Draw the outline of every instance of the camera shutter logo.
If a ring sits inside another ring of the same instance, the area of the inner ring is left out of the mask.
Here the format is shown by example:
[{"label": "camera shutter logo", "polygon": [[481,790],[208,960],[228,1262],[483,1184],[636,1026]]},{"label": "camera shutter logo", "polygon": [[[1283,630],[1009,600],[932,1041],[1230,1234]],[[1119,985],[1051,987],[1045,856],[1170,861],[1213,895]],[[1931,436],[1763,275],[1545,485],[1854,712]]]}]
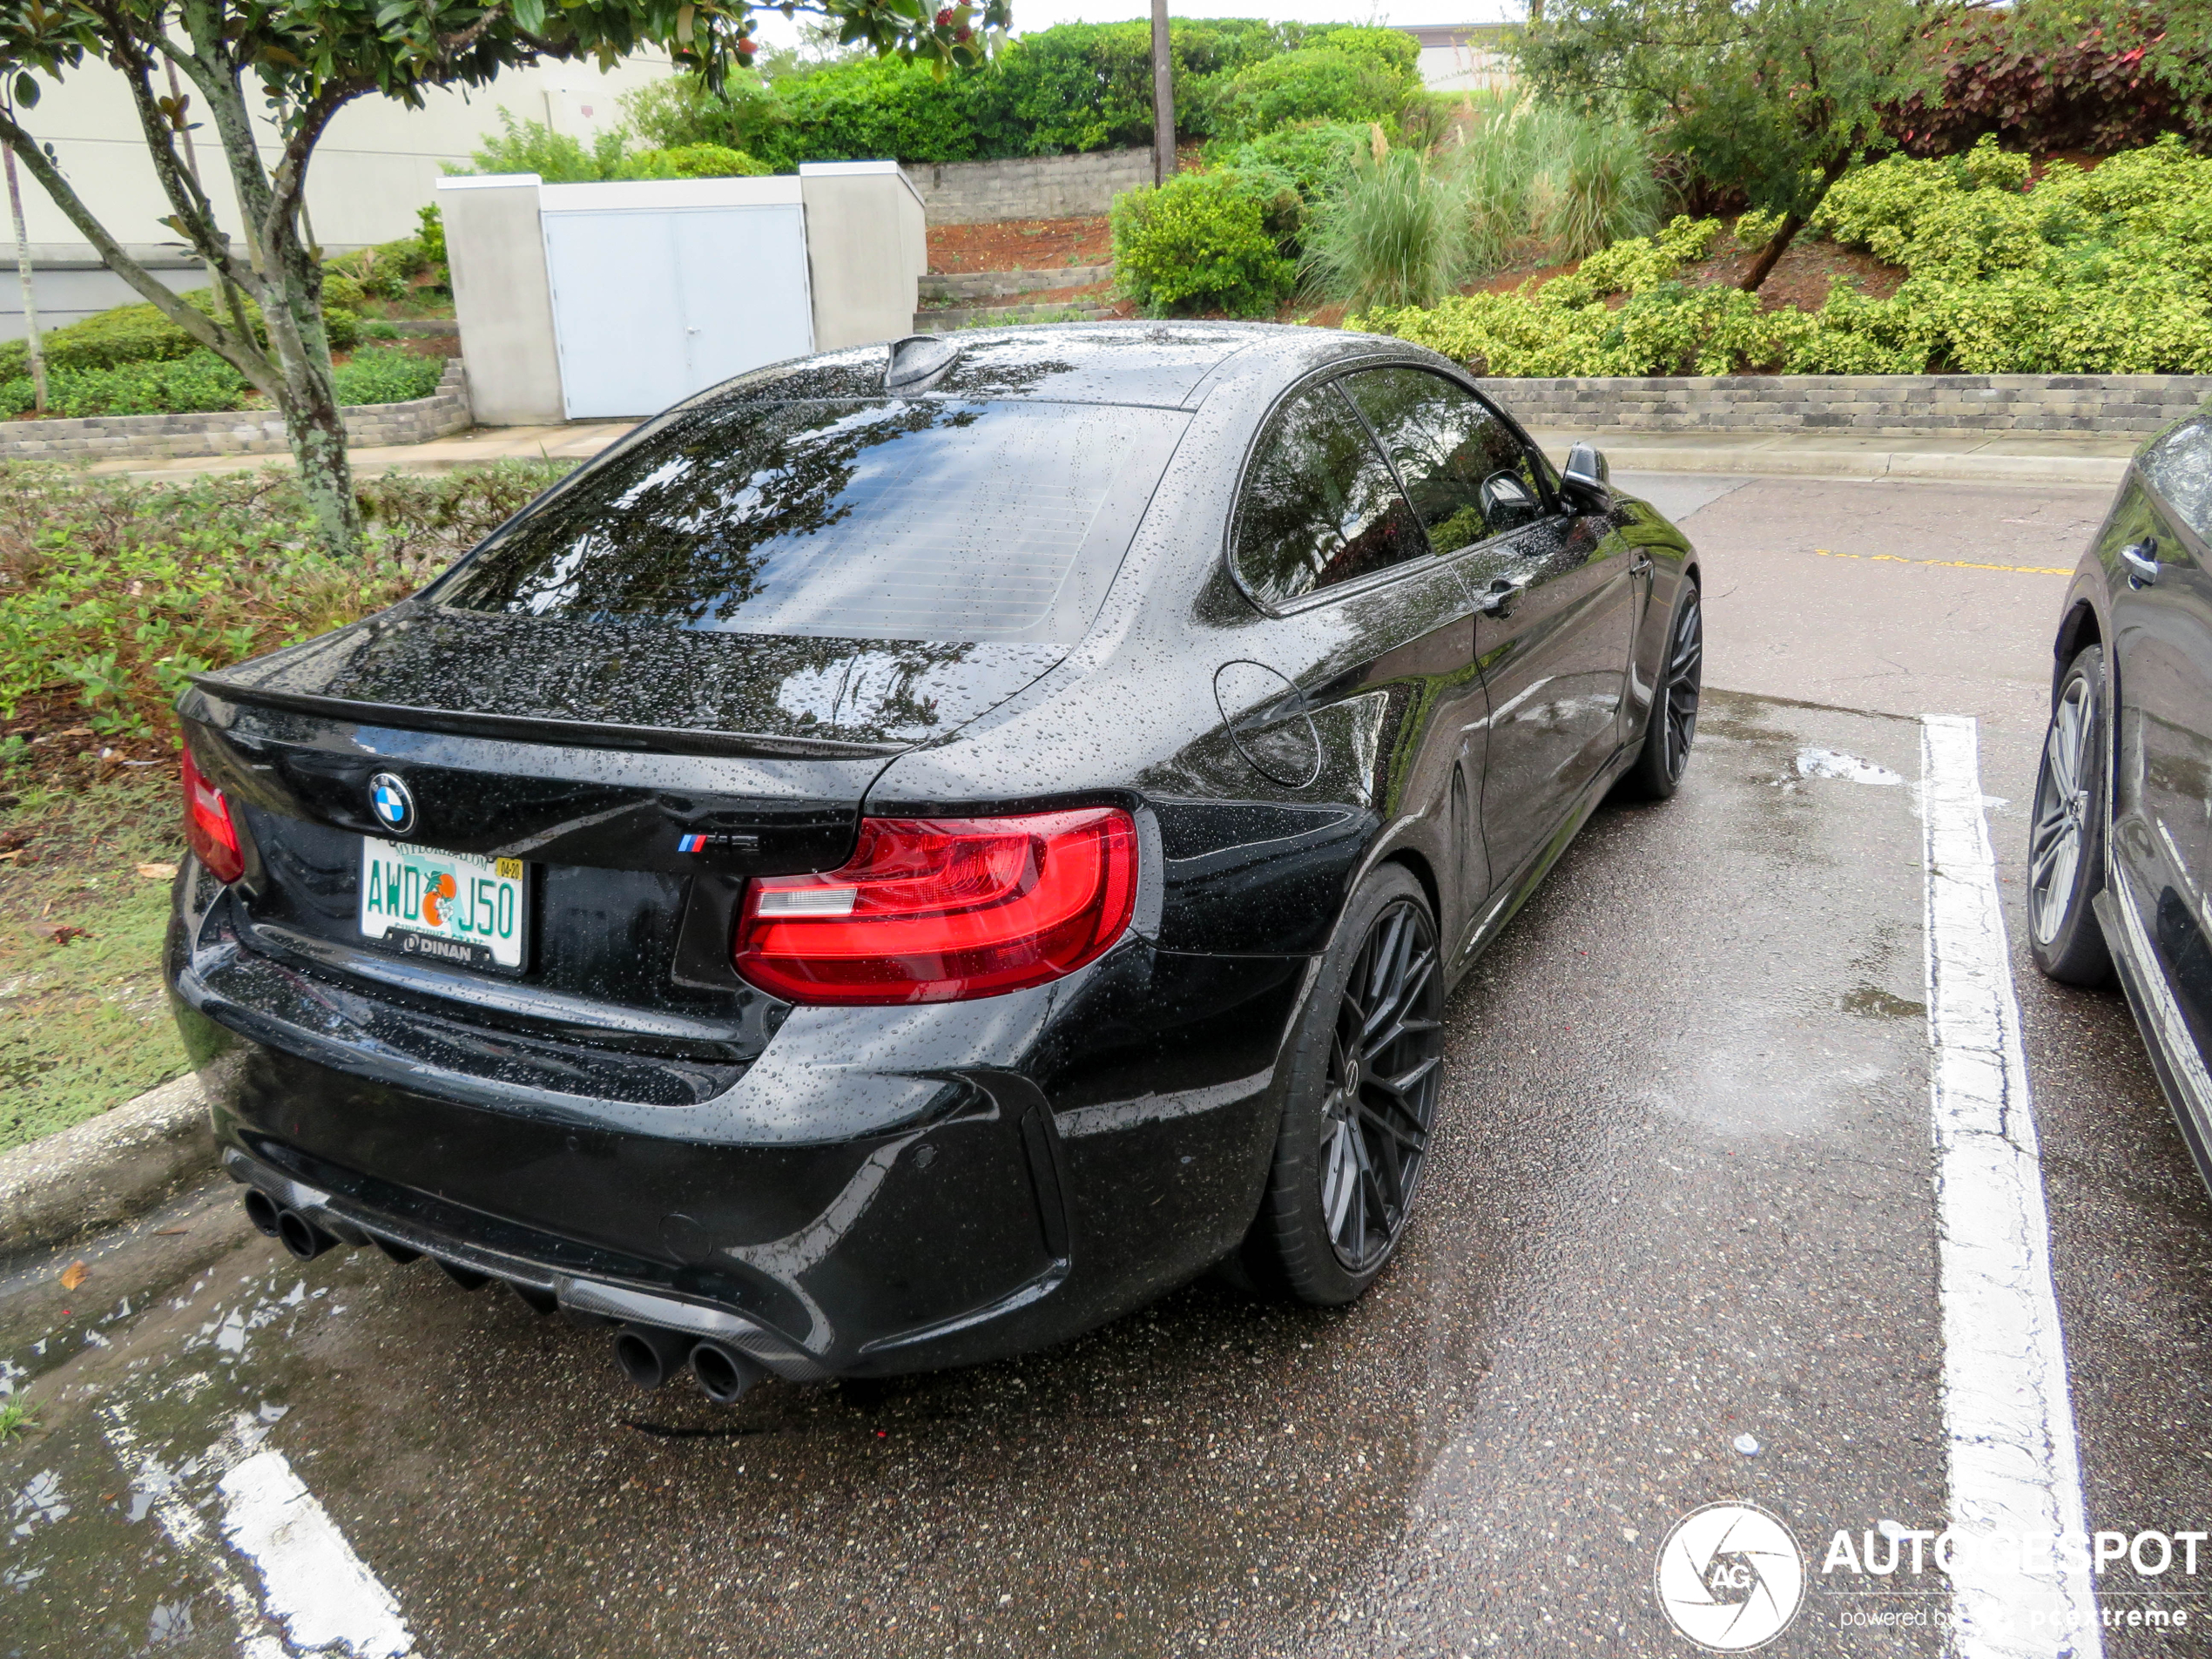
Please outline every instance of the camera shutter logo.
[{"label": "camera shutter logo", "polygon": [[1788,1628],[1803,1602],[1805,1581],[1804,1560],[1792,1534],[1778,1518],[1754,1504],[1729,1502],[1706,1505],[1677,1521],[1661,1544],[1656,1574],[1659,1606],[1679,1633],[1701,1647],[1717,1652],[1744,1652],[1767,1644]]},{"label": "camera shutter logo", "polygon": [[406,836],[413,827],[415,820],[415,806],[410,792],[400,778],[389,772],[378,772],[369,779],[368,792],[371,812],[379,823],[395,836]]}]

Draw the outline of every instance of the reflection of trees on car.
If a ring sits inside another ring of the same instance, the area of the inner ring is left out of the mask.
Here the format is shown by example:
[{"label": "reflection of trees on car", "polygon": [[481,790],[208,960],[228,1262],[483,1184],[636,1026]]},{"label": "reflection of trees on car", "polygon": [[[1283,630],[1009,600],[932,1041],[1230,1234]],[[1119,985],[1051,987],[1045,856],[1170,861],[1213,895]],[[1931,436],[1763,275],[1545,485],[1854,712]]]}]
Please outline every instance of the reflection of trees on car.
[{"label": "reflection of trees on car", "polygon": [[979,412],[967,406],[898,402],[855,404],[772,403],[701,408],[652,442],[616,457],[486,546],[436,597],[455,607],[576,616],[638,617],[692,628],[725,624],[763,592],[762,577],[775,543],[824,531],[853,511],[846,497],[866,452],[916,434],[973,424]]}]

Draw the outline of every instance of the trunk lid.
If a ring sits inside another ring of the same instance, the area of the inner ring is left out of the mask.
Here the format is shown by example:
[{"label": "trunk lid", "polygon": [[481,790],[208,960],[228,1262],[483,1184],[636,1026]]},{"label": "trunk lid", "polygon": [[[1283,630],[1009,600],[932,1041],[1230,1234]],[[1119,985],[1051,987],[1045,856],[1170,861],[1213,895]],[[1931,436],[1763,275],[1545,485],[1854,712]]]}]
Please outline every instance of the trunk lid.
[{"label": "trunk lid", "polygon": [[[413,603],[320,639],[196,681],[179,706],[203,771],[238,808],[252,844],[238,906],[252,943],[312,965],[395,983],[395,943],[363,938],[359,911],[364,838],[392,839],[372,806],[372,778],[397,777],[413,799],[406,844],[527,864],[528,950],[512,992],[543,992],[570,1024],[585,1005],[698,1014],[728,1008],[744,988],[729,967],[729,926],[745,877],[832,868],[849,856],[866,789],[894,756],[970,721],[1050,669],[1065,648],[1015,644],[952,644],[714,633],[443,610]],[[408,987],[474,999],[482,972],[408,957]]]}]

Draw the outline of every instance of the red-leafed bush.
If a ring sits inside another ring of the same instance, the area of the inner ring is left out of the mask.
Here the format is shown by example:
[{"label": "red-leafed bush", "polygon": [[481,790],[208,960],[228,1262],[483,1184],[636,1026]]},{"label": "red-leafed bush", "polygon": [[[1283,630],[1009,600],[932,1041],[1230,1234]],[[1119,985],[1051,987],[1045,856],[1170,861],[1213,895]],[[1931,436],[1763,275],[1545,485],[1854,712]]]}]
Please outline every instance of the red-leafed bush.
[{"label": "red-leafed bush", "polygon": [[2124,36],[2092,20],[2077,30],[2058,27],[2058,18],[2008,11],[1979,11],[1931,37],[1930,45],[1944,69],[1942,89],[1932,98],[1915,98],[1892,111],[1885,125],[1902,150],[1928,158],[1964,152],[1986,133],[2006,145],[2039,152],[2074,152],[2104,154],[2147,145],[2168,132],[2180,132],[2201,147],[2212,141],[2212,105],[2175,90],[2175,83],[2202,84],[2202,64],[2180,64],[2198,73],[2176,75],[2177,59],[2189,57],[2160,19],[2133,18]]}]

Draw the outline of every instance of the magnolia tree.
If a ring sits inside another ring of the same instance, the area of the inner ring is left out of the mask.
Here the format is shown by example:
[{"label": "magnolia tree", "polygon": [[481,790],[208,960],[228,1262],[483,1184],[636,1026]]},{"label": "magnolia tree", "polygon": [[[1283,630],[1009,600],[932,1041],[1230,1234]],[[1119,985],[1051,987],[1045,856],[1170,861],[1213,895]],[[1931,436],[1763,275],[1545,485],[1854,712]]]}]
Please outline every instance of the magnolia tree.
[{"label": "magnolia tree", "polygon": [[1551,0],[1539,18],[1534,10],[1517,51],[1521,72],[1541,95],[1620,108],[1657,128],[1662,145],[1715,185],[1740,192],[1778,223],[1741,284],[1755,292],[1834,183],[1851,166],[1887,145],[1885,116],[1908,98],[1933,91],[1940,78],[1926,43],[1933,30],[1970,9],[1973,0]]},{"label": "magnolia tree", "polygon": [[[603,69],[640,47],[659,47],[718,92],[729,71],[751,62],[755,6],[735,0],[0,0],[0,72],[13,97],[0,110],[0,137],[110,268],[192,339],[232,363],[282,412],[291,448],[324,537],[338,551],[357,550],[361,530],[321,312],[321,266],[306,229],[303,199],[317,145],[337,112],[361,98],[384,97],[419,109],[427,88],[484,86],[503,69],[544,60],[595,59]],[[204,311],[172,293],[125,252],[122,238],[97,216],[35,134],[40,86],[87,71],[98,62],[122,73],[152,164],[172,211],[164,221],[213,273],[216,301]],[[979,65],[1008,24],[1010,0],[937,8],[927,0],[822,0],[775,10],[818,13],[836,27],[841,41],[954,70]],[[234,237],[221,222],[184,148],[188,131],[212,134],[220,149],[241,220]]]}]

